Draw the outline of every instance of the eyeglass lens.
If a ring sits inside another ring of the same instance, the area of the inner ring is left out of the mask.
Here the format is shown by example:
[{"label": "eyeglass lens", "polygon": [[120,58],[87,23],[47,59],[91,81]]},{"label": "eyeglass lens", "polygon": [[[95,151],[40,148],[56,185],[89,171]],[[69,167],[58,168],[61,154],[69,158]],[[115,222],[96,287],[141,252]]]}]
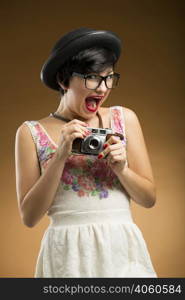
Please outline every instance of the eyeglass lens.
[{"label": "eyeglass lens", "polygon": [[[97,76],[96,76],[91,75],[86,77],[86,88],[91,89],[96,89],[101,83],[103,79],[101,77]],[[112,74],[108,76],[104,79],[106,85],[108,89],[112,89],[112,88],[116,87],[119,79],[116,75],[117,74]]]}]

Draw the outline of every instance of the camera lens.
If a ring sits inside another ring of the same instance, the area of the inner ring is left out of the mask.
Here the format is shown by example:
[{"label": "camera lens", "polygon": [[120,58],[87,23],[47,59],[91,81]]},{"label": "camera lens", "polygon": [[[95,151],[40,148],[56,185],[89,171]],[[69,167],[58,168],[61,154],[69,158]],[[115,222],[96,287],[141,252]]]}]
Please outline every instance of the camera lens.
[{"label": "camera lens", "polygon": [[99,140],[95,139],[92,139],[89,144],[89,148],[94,150],[95,149],[99,148]]}]

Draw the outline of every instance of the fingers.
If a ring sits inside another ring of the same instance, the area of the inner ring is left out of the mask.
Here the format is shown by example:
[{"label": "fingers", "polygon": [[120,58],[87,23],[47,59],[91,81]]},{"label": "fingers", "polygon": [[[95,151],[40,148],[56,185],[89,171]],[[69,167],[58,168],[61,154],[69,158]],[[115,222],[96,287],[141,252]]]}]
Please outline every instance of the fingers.
[{"label": "fingers", "polygon": [[[126,159],[126,151],[125,147],[121,141],[116,139],[116,142],[118,143],[110,144],[108,143],[104,144],[104,150],[98,155],[98,159],[100,159],[104,158],[107,160],[108,164],[114,164],[115,162],[119,162],[124,163]],[[115,138],[113,141],[113,138],[111,142],[115,141]],[[110,139],[109,140],[110,142]]]},{"label": "fingers", "polygon": [[73,141],[77,138],[79,138],[84,139],[88,134],[89,136],[90,132],[88,129],[89,125],[86,123],[82,121],[75,119],[62,126],[61,130],[61,134],[59,144],[59,146],[57,150],[60,158],[67,159],[67,157],[71,154]]},{"label": "fingers", "polygon": [[62,131],[62,133],[70,134],[70,135],[75,132],[79,132],[83,135],[82,139],[87,133],[89,133],[88,129],[86,128],[89,126],[88,123],[86,123],[80,120],[76,119],[73,120],[63,126]]},{"label": "fingers", "polygon": [[111,160],[115,157],[118,156],[122,156],[122,158],[124,154],[125,156],[124,149],[120,148],[118,149],[110,151],[112,150],[108,151],[110,152],[103,153],[105,159],[106,158],[107,158]]},{"label": "fingers", "polygon": [[113,164],[117,162],[121,162],[125,161],[125,157],[124,159],[123,154],[119,154],[119,155],[108,156],[107,160],[109,164]]},{"label": "fingers", "polygon": [[101,158],[106,157],[106,156],[111,154],[111,155],[115,154],[113,155],[118,155],[124,152],[124,148],[125,148],[123,144],[122,145],[121,141],[117,141],[117,142],[118,143],[114,144],[105,143],[103,147],[105,149],[98,155],[102,157],[98,157]]},{"label": "fingers", "polygon": [[106,143],[110,144],[114,144],[120,142],[121,141],[119,137],[120,136],[111,136],[107,141]]},{"label": "fingers", "polygon": [[87,126],[85,126],[81,123],[77,122],[71,122],[71,124],[65,125],[63,127],[61,131],[61,134],[64,140],[73,140],[78,137],[83,139],[84,138],[90,134],[90,132],[87,128]]},{"label": "fingers", "polygon": [[119,149],[123,147],[123,144],[119,141],[118,143],[114,144],[105,143],[103,147],[104,148],[103,152],[105,153],[109,151],[113,151],[117,149]]}]

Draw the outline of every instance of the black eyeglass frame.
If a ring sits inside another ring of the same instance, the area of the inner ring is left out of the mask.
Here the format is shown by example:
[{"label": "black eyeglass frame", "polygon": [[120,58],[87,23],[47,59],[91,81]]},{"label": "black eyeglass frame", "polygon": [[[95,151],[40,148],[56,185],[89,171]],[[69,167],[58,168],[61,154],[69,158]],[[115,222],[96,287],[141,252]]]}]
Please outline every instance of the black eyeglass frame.
[{"label": "black eyeglass frame", "polygon": [[[73,71],[72,76],[77,76],[82,78],[85,79],[85,87],[90,90],[95,90],[101,85],[102,81],[104,81],[107,88],[107,89],[112,89],[116,87],[118,83],[120,76],[120,74],[119,73],[115,73],[107,75],[108,76],[103,76],[92,74],[83,74],[75,72],[74,73]],[[102,78],[101,79],[97,87],[93,89],[89,89],[86,84],[86,79],[88,79],[88,76],[91,76],[94,75],[98,78]],[[107,86],[107,82],[106,81],[109,76],[110,76],[113,75],[115,76],[117,80],[116,82],[116,86],[111,88],[110,88]]]}]

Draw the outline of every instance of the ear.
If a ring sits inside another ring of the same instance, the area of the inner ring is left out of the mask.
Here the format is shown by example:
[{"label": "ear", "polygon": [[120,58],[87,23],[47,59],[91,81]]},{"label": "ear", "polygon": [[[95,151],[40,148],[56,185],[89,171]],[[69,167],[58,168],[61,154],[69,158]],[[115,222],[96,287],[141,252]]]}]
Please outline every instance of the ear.
[{"label": "ear", "polygon": [[65,86],[64,85],[61,81],[59,77],[59,73],[57,73],[57,77],[56,75],[58,85],[63,89],[65,93],[67,92],[68,88]]}]

